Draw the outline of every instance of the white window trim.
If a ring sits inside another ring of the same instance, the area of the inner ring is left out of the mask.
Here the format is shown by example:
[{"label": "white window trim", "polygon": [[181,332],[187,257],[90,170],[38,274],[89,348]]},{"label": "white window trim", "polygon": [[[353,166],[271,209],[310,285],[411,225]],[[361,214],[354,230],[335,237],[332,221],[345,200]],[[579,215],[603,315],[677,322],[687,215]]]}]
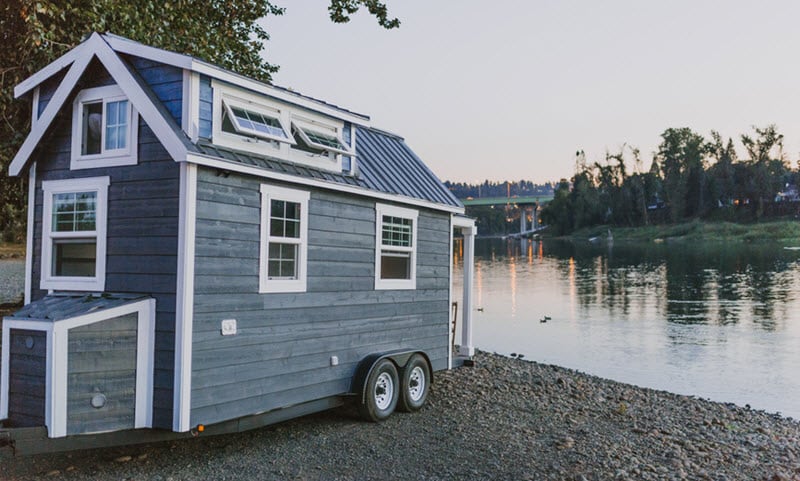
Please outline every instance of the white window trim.
[{"label": "white window trim", "polygon": [[[106,86],[86,89],[79,92],[73,103],[71,153],[70,170],[93,168],[133,165],[137,165],[138,127],[138,113],[132,103],[118,85]],[[105,130],[107,118],[105,111],[107,103],[121,100],[128,100],[128,140],[126,149],[105,150]],[[103,102],[103,124],[101,129],[103,136],[101,143],[101,154],[81,155],[82,129],[82,116],[83,104]]]},{"label": "white window trim", "polygon": [[[40,281],[40,288],[46,290],[57,290],[90,291],[101,292],[105,289],[108,187],[110,183],[110,178],[105,176],[88,178],[48,181],[42,181],[43,199],[43,204]],[[59,236],[81,238],[96,237],[96,261],[94,277],[78,277],[56,276],[52,275],[53,236],[52,223],[53,194],[61,193],[84,192],[93,191],[97,192],[96,207],[95,231],[77,232]]]},{"label": "white window trim", "polygon": [[[396,289],[411,290],[416,289],[416,266],[418,239],[417,240],[418,211],[384,204],[376,204],[376,235],[375,258],[375,290],[387,290]],[[387,246],[384,250],[395,251],[400,250],[410,252],[410,279],[381,279],[381,259],[384,248],[382,244],[382,224],[384,215],[398,217],[412,220],[412,244],[410,248],[391,247]]]},{"label": "white window trim", "polygon": [[2,330],[2,362],[0,372],[0,420],[8,417],[10,329],[45,331],[47,344],[46,355],[45,423],[48,430],[48,437],[55,438],[67,436],[68,360],[69,330],[132,313],[138,313],[137,330],[136,382],[134,429],[152,427],[152,397],[154,382],[153,371],[155,347],[155,299],[146,299],[141,301],[54,322],[30,320],[4,319]]},{"label": "white window trim", "polygon": [[[261,195],[260,251],[259,274],[259,293],[306,292],[307,288],[308,208],[310,193],[306,191],[285,188],[267,184],[262,184],[260,189]],[[271,199],[300,203],[301,207],[299,248],[298,253],[298,279],[268,279],[268,263],[269,227]]]}]

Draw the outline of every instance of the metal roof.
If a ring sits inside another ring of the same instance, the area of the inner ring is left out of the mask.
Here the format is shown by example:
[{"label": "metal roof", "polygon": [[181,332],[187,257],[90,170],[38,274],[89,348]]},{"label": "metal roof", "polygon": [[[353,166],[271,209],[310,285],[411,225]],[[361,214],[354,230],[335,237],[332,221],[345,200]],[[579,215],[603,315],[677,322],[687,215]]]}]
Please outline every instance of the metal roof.
[{"label": "metal roof", "polygon": [[382,192],[401,195],[456,207],[462,207],[461,203],[442,183],[438,178],[407,145],[401,137],[377,129],[358,126],[356,136],[356,150],[359,174],[366,184],[368,188]]},{"label": "metal roof", "polygon": [[66,295],[57,294],[45,296],[44,298],[31,302],[18,311],[6,317],[7,319],[49,321],[54,322],[116,307],[149,298],[149,296],[138,294],[109,294],[105,293],[101,295],[92,294]]},{"label": "metal roof", "polygon": [[347,185],[369,188],[364,181],[357,177],[307,166],[266,156],[223,148],[207,142],[198,142],[195,149],[201,154],[275,172]]}]

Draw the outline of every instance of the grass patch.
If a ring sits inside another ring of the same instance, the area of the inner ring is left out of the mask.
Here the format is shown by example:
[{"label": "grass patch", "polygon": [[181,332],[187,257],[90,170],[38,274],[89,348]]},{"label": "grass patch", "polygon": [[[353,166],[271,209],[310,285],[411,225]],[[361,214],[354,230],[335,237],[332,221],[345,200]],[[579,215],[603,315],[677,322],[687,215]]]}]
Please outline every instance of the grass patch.
[{"label": "grass patch", "polygon": [[24,244],[12,243],[8,243],[0,242],[0,259],[9,259],[24,258],[26,246]]},{"label": "grass patch", "polygon": [[634,227],[624,227],[602,226],[577,230],[567,237],[575,241],[584,241],[592,237],[598,237],[602,240],[606,240],[608,229],[612,233],[614,241],[631,242],[691,242],[695,241],[712,242],[775,242],[784,244],[788,246],[800,246],[800,221],[794,220],[781,220],[743,224],[727,222],[705,222],[697,220],[679,224]]}]

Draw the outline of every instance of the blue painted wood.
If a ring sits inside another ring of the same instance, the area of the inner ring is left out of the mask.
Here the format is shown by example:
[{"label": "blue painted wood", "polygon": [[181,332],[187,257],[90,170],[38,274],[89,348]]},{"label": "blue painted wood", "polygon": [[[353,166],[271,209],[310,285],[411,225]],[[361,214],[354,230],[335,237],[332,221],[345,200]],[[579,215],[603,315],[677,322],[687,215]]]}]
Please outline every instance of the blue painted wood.
[{"label": "blue painted wood", "polygon": [[125,58],[134,68],[141,77],[153,91],[155,95],[164,105],[179,126],[181,125],[182,113],[183,73],[182,69],[138,57],[126,56]]},{"label": "blue painted wood", "polygon": [[[259,294],[260,181],[244,176],[217,177],[213,170],[199,169],[195,286],[195,315],[193,325],[193,381],[191,424],[209,423],[347,392],[358,362],[371,352],[405,348],[424,349],[432,358],[435,369],[446,367],[449,317],[449,216],[431,211],[419,211],[418,286],[418,290],[380,291],[374,290],[375,254],[375,202],[369,199],[302,187],[311,194],[309,205],[308,293]],[[237,318],[238,335],[224,337],[220,333],[221,319]],[[330,366],[330,357],[338,356],[339,366]]]},{"label": "blue painted wood", "polygon": [[15,427],[28,427],[43,426],[45,422],[46,357],[46,333],[42,331],[10,329],[9,368],[9,423]]},{"label": "blue painted wood", "polygon": [[[170,157],[148,126],[140,118],[138,141],[139,165],[69,171],[72,104],[68,102],[59,114],[35,159],[37,163],[37,185],[35,205],[33,264],[33,300],[40,298],[47,293],[39,289],[43,202],[41,187],[41,181],[100,176],[110,176],[108,215],[106,291],[152,294],[156,301],[156,380],[154,400],[154,426],[165,428],[172,428],[172,373],[174,366],[175,295],[177,279],[178,191],[179,167]],[[182,79],[173,71],[144,63],[138,64],[141,77],[162,86]],[[101,66],[93,62],[88,73],[81,80],[81,89],[110,83],[111,79]],[[178,92],[173,88],[165,88],[162,92]]]}]

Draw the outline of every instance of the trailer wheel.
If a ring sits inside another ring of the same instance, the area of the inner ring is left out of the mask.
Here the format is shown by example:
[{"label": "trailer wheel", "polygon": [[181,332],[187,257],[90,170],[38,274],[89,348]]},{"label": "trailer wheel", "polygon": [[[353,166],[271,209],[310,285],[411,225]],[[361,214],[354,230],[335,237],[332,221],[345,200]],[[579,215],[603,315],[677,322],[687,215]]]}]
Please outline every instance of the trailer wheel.
[{"label": "trailer wheel", "polygon": [[363,401],[359,406],[359,413],[363,419],[374,422],[379,422],[384,420],[392,414],[397,406],[400,387],[398,372],[393,362],[388,359],[382,359],[376,363],[365,383],[365,395]]},{"label": "trailer wheel", "polygon": [[401,393],[398,406],[398,409],[405,412],[411,412],[419,410],[425,403],[428,395],[431,377],[430,374],[430,368],[425,358],[419,354],[414,354],[409,360],[402,371],[401,382]]}]

